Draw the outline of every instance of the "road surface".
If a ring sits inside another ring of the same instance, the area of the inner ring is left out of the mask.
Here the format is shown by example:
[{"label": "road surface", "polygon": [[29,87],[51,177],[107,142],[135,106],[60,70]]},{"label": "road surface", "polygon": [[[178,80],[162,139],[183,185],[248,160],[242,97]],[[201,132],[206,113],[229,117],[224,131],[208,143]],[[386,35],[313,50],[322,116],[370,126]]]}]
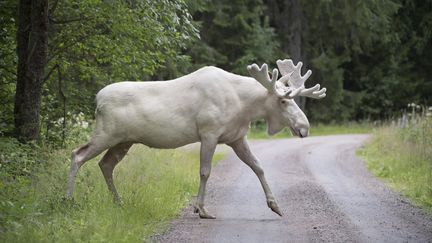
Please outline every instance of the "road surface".
[{"label": "road surface", "polygon": [[214,220],[199,219],[190,206],[184,210],[180,218],[175,220],[164,234],[156,236],[152,239],[162,242],[382,242],[432,242],[432,217],[410,204],[408,200],[391,190],[367,171],[363,162],[355,156],[355,152],[367,139],[368,135],[338,135],[334,136],[326,136],[277,140],[267,140],[251,142],[252,150],[260,160],[271,188],[285,216],[279,217],[267,207],[265,197],[258,180],[251,170],[231,153],[213,169],[209,182],[206,201],[207,209],[218,218]]}]

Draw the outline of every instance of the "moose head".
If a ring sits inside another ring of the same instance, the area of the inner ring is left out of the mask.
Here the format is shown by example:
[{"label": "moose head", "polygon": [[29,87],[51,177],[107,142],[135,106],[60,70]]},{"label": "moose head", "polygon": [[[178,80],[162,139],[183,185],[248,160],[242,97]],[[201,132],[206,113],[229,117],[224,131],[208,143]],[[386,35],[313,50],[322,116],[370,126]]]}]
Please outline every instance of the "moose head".
[{"label": "moose head", "polygon": [[268,123],[268,133],[272,135],[280,131],[285,127],[289,127],[292,133],[297,136],[302,137],[308,136],[310,126],[307,118],[303,112],[293,100],[297,96],[303,96],[318,99],[325,98],[326,87],[321,89],[319,83],[310,88],[306,89],[304,84],[313,72],[309,69],[304,76],[301,75],[302,61],[295,65],[291,59],[286,59],[284,60],[278,60],[277,65],[281,73],[282,77],[278,79],[279,74],[278,69],[274,68],[270,78],[267,64],[263,64],[260,69],[257,64],[249,65],[247,68],[251,76],[254,78],[268,90],[269,94],[272,98],[273,102],[277,102],[276,109],[271,109],[272,114],[267,121]]}]

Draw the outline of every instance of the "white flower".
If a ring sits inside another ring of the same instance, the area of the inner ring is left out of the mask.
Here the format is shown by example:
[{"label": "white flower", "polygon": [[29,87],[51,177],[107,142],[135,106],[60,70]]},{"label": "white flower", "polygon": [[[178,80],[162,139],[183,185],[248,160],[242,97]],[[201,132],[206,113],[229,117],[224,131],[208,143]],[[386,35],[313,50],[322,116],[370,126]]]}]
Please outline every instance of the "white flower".
[{"label": "white flower", "polygon": [[89,124],[88,122],[84,121],[81,122],[81,127],[85,128],[84,129],[88,128]]}]

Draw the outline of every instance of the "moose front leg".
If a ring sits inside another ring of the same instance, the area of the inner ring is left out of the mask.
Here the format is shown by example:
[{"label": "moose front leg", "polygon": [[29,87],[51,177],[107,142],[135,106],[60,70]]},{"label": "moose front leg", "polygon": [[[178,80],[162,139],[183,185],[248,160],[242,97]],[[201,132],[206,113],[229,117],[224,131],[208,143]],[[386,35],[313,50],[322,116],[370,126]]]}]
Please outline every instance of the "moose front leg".
[{"label": "moose front leg", "polygon": [[206,139],[202,139],[201,143],[200,156],[200,183],[198,195],[197,200],[195,207],[195,213],[199,213],[200,218],[215,219],[216,217],[212,215],[207,212],[204,206],[205,195],[206,191],[206,184],[210,174],[211,170],[212,163],[212,159],[217,143],[217,139],[208,138]]},{"label": "moose front leg", "polygon": [[247,142],[245,137],[244,137],[234,142],[229,144],[240,159],[252,169],[255,174],[256,174],[260,181],[266,197],[268,206],[271,210],[280,216],[282,216],[281,210],[279,208],[269,186],[265,177],[264,172],[258,160],[252,153]]}]

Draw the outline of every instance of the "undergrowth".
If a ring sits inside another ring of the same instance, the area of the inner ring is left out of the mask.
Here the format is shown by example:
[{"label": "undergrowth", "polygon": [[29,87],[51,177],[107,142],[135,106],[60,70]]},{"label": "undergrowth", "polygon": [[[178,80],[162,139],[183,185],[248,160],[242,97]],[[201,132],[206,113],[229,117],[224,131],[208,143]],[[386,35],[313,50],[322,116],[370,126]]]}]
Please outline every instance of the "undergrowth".
[{"label": "undergrowth", "polygon": [[428,211],[432,212],[432,120],[425,118],[418,123],[405,128],[400,128],[393,126],[382,127],[374,132],[372,140],[359,153],[365,160],[369,169],[377,176],[385,180],[392,187],[411,199],[415,203],[425,207]]},{"label": "undergrowth", "polygon": [[[70,152],[75,145],[68,145],[67,149],[50,150],[48,146],[23,145],[10,138],[0,138],[0,242],[141,242],[164,228],[171,219],[175,217],[197,191],[199,180],[198,153],[174,150],[160,150],[150,149],[141,145],[134,145],[126,157],[114,170],[114,179],[123,202],[122,207],[116,206],[113,202],[97,163],[98,158],[88,161],[80,170],[77,177],[73,201],[63,199],[70,160]],[[221,155],[216,155],[216,159],[220,159]]]}]

